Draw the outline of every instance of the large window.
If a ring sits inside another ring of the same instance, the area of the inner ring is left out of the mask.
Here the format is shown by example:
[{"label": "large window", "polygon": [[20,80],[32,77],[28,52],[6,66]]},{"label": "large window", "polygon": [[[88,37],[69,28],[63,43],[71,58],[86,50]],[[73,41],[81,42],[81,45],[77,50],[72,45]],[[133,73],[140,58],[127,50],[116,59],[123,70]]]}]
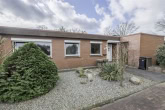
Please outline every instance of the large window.
[{"label": "large window", "polygon": [[47,42],[36,42],[36,45],[40,47],[43,52],[49,56],[51,56],[51,44]]},{"label": "large window", "polygon": [[65,47],[65,56],[80,56],[80,41],[71,40],[73,41],[69,40],[65,40],[65,45],[64,43]]},{"label": "large window", "polygon": [[91,55],[101,55],[102,54],[101,50],[102,51],[101,47],[102,48],[101,42],[91,42]]},{"label": "large window", "polygon": [[29,40],[25,39],[21,39],[16,38],[12,39],[12,40],[14,44],[14,49],[18,49],[18,48],[23,46],[24,44],[29,42],[33,42],[38,46],[39,46],[44,53],[51,57],[52,55],[51,46],[51,42],[46,41],[42,40],[44,41],[40,40],[37,40],[39,41],[32,39],[33,40],[27,39]]}]

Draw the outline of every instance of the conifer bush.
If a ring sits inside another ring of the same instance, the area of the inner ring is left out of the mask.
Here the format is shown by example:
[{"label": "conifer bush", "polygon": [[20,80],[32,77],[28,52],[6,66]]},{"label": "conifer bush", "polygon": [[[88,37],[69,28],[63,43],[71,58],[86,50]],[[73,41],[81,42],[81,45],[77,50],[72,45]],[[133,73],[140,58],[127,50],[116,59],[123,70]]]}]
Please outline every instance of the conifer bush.
[{"label": "conifer bush", "polygon": [[48,92],[55,86],[58,79],[59,79],[58,75],[58,71],[56,66],[54,62],[52,62],[49,58],[38,46],[33,43],[28,43],[21,47],[17,50],[10,56],[4,61],[0,74],[0,101],[3,102],[17,102],[27,100],[39,96]]}]

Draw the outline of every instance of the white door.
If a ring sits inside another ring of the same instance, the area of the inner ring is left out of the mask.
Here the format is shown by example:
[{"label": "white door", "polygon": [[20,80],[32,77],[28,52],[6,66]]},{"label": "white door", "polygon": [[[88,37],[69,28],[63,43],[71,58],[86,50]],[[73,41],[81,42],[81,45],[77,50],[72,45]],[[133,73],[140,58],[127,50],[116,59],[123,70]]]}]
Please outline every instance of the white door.
[{"label": "white door", "polygon": [[108,44],[107,55],[107,57],[108,61],[112,61],[112,44]]}]

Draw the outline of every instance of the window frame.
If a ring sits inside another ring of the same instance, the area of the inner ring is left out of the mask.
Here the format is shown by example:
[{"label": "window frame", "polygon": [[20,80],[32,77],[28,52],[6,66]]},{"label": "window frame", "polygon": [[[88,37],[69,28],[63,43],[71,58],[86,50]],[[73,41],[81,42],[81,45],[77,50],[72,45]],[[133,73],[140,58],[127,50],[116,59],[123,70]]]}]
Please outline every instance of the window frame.
[{"label": "window frame", "polygon": [[52,40],[46,39],[37,39],[23,38],[11,38],[11,39],[13,46],[13,51],[15,51],[16,50],[15,45],[16,42],[21,42],[19,43],[24,42],[22,43],[31,42],[36,43],[38,42],[41,43],[39,42],[44,43],[49,43],[50,45],[50,55],[47,55],[52,58]]},{"label": "window frame", "polygon": [[[90,54],[92,56],[102,56],[102,42],[100,41],[90,41]],[[91,44],[99,44],[100,46],[100,53],[98,54],[92,54],[91,51],[92,45]]]},{"label": "window frame", "polygon": [[[64,40],[64,56],[67,57],[80,57],[80,41],[78,40]],[[78,54],[71,54],[67,55],[66,52],[66,43],[69,43],[78,44]]]}]

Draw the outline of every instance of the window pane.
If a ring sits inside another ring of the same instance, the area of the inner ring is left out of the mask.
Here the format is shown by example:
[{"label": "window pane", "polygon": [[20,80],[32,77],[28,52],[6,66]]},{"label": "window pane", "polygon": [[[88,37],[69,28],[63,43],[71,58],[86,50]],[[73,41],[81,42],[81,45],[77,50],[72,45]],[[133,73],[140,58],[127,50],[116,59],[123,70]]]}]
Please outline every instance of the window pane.
[{"label": "window pane", "polygon": [[15,42],[14,45],[15,45],[15,49],[19,49],[17,48],[21,47],[26,43],[28,42]]},{"label": "window pane", "polygon": [[36,42],[36,45],[39,46],[44,53],[50,56],[50,43],[42,42]]},{"label": "window pane", "polygon": [[78,55],[78,52],[79,44],[73,43],[65,43],[66,49],[66,55]]},{"label": "window pane", "polygon": [[100,44],[98,44],[92,43],[91,46],[91,54],[100,54]]},{"label": "window pane", "polygon": [[[39,46],[44,53],[50,56],[50,43],[44,42],[33,42],[38,46]],[[21,47],[26,43],[28,42],[16,42],[14,43],[15,45],[15,49],[19,49],[17,48]]]}]

